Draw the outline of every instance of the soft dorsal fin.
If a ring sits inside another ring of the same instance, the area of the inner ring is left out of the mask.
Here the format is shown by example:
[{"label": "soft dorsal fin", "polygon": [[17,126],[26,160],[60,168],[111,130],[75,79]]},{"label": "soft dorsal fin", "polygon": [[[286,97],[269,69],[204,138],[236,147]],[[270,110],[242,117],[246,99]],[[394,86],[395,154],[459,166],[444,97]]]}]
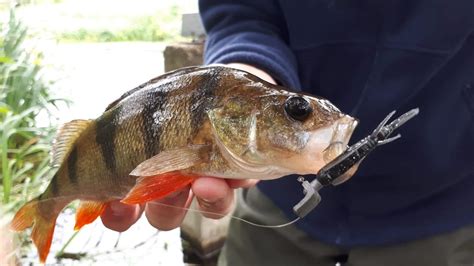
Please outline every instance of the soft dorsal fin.
[{"label": "soft dorsal fin", "polygon": [[73,120],[65,124],[59,129],[55,139],[53,142],[51,166],[55,167],[59,166],[67,155],[71,149],[71,148],[76,140],[80,135],[90,124],[94,120],[77,119],[79,120]]},{"label": "soft dorsal fin", "polygon": [[148,86],[149,85],[153,84],[160,80],[171,77],[172,76],[185,74],[193,71],[199,68],[198,66],[190,66],[192,67],[187,67],[168,72],[164,74],[150,80],[144,83],[133,89],[126,92],[117,99],[108,105],[105,111],[107,111],[114,107],[116,105],[121,101],[127,97],[140,90]]}]

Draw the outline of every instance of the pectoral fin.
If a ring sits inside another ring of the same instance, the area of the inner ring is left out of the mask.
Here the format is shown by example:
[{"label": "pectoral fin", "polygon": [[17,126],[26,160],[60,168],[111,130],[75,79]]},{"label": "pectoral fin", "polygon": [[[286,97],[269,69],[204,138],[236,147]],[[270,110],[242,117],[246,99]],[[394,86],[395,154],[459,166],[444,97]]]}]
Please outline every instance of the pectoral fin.
[{"label": "pectoral fin", "polygon": [[164,173],[186,169],[193,166],[207,161],[208,157],[209,145],[192,145],[187,147],[178,149],[170,150],[162,152],[138,165],[129,175],[143,177],[152,176],[156,176]]}]

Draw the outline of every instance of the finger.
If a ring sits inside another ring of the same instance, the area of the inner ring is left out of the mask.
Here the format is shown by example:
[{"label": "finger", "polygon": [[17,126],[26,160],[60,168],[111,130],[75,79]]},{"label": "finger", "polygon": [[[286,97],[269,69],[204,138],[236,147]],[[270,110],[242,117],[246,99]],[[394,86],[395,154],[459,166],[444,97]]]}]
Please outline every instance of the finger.
[{"label": "finger", "polygon": [[232,189],[239,188],[249,188],[254,186],[260,181],[256,179],[228,179],[226,180],[230,188],[234,188]]},{"label": "finger", "polygon": [[192,190],[195,195],[203,215],[206,217],[214,219],[222,218],[224,216],[230,211],[234,200],[234,193],[227,183],[224,179],[220,179],[208,177],[203,177],[196,180],[192,185]]},{"label": "finger", "polygon": [[229,63],[228,66],[238,69],[246,71],[261,78],[262,79],[273,84],[277,84],[273,77],[264,71],[251,65],[246,64],[242,63]]},{"label": "finger", "polygon": [[192,199],[192,195],[190,192],[190,187],[189,187],[164,198],[159,200],[148,202],[145,208],[145,214],[150,224],[156,228],[160,230],[165,231],[171,230],[178,227],[182,222],[186,213],[186,209],[190,204]]},{"label": "finger", "polygon": [[104,226],[112,230],[120,232],[126,231],[128,229],[138,220],[141,215],[143,208],[140,207],[140,205],[132,205],[124,204],[118,201],[112,201],[107,206],[101,216],[101,219]]}]

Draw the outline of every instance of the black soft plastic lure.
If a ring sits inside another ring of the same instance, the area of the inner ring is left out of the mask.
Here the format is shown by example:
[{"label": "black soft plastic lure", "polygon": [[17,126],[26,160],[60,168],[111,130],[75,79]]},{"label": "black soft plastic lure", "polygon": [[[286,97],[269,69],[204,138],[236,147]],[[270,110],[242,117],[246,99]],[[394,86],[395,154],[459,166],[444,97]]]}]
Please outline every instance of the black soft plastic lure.
[{"label": "black soft plastic lure", "polygon": [[388,121],[396,113],[393,111],[388,115],[385,118],[370,135],[351,146],[344,152],[322,168],[317,174],[315,179],[311,182],[307,181],[301,176],[299,180],[302,184],[305,196],[300,202],[293,207],[294,213],[301,218],[305,216],[317,206],[321,200],[318,191],[322,188],[329,185],[338,185],[349,179],[353,173],[348,173],[358,164],[372,151],[377,147],[391,142],[401,137],[400,133],[393,137],[389,137],[394,131],[419,113],[419,109],[415,108],[402,115],[387,125]]}]

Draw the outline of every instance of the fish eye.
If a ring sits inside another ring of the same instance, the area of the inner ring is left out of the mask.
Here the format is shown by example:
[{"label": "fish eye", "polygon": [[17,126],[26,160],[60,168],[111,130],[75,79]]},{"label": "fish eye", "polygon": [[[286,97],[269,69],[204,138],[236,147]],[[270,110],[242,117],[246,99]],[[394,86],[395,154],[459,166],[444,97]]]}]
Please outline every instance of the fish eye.
[{"label": "fish eye", "polygon": [[311,113],[313,111],[311,106],[309,102],[304,98],[299,96],[294,96],[292,97],[291,97],[286,100],[284,108],[285,108],[285,112],[292,118],[298,121],[304,121]]}]

